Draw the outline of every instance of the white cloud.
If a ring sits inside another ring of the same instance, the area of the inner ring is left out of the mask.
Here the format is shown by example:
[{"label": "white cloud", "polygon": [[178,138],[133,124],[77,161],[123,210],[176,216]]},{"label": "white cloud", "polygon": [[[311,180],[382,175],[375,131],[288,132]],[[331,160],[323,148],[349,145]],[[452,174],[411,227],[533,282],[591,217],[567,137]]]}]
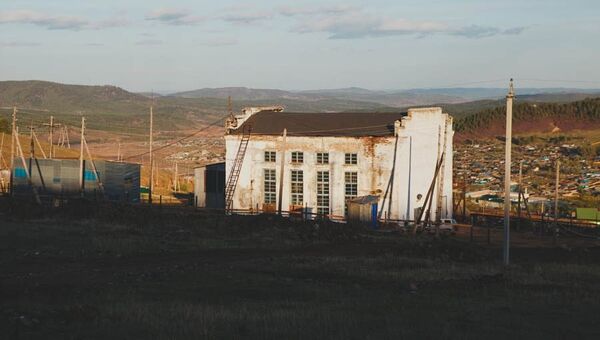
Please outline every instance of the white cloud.
[{"label": "white cloud", "polygon": [[30,24],[41,26],[50,29],[58,30],[62,29],[67,30],[78,30],[86,28],[90,23],[86,20],[78,17],[68,16],[54,16],[39,12],[27,10],[13,10],[9,11],[0,12],[0,23],[5,24],[11,23]]},{"label": "white cloud", "polygon": [[222,12],[225,13],[218,18],[227,22],[238,24],[252,24],[271,19],[274,15],[273,11],[267,10],[258,9],[253,6],[243,4],[232,6],[223,9]]},{"label": "white cloud", "polygon": [[161,22],[165,24],[172,25],[192,25],[201,23],[206,20],[206,18],[192,15],[189,11],[182,9],[166,8],[162,8],[164,9],[159,9],[152,12],[147,15],[146,18],[148,20]]},{"label": "white cloud", "polygon": [[330,7],[286,7],[280,8],[279,13],[283,16],[296,18],[295,25],[291,31],[299,33],[308,33],[319,32],[328,34],[330,39],[353,39],[405,35],[415,35],[421,37],[436,34],[447,34],[470,38],[483,38],[498,35],[516,35],[522,33],[526,27],[517,27],[506,29],[490,26],[482,26],[474,25],[462,27],[454,27],[442,21],[422,20],[410,20],[371,13],[362,8],[350,6],[334,6]]},{"label": "white cloud", "polygon": [[36,25],[51,30],[71,30],[75,31],[87,29],[101,29],[124,26],[128,24],[127,21],[121,18],[112,18],[107,20],[97,21],[91,21],[82,17],[46,14],[41,12],[28,10],[12,10],[0,12],[0,24],[27,24]]}]

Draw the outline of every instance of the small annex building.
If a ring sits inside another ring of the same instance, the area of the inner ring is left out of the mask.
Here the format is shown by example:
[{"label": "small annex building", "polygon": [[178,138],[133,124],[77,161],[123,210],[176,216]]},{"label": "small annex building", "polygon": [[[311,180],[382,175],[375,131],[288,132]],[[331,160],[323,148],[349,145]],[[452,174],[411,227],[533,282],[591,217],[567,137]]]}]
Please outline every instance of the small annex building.
[{"label": "small annex building", "polygon": [[[225,193],[225,207],[231,211],[244,210],[277,211],[280,205],[283,212],[302,210],[310,214],[328,215],[333,218],[346,218],[348,211],[347,201],[363,196],[378,196],[379,217],[394,220],[414,220],[423,207],[428,191],[433,188],[430,219],[434,219],[438,212],[442,218],[452,218],[452,172],[453,136],[452,117],[437,107],[410,109],[406,112],[375,112],[307,113],[285,112],[281,109],[245,109],[242,114],[230,118],[226,124],[225,144],[226,148],[225,172],[227,177]],[[439,164],[439,176],[434,177]]]},{"label": "small annex building", "polygon": [[225,196],[224,192],[225,186],[225,162],[220,162],[218,163],[210,164],[195,168],[194,171],[194,201],[195,207],[201,208],[218,209],[225,209]]}]

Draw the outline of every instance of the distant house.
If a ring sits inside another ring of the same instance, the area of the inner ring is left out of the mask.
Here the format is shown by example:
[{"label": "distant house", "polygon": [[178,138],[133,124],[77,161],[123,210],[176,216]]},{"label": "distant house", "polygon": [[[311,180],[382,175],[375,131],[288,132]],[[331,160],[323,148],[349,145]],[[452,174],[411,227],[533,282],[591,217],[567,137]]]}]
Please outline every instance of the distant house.
[{"label": "distant house", "polygon": [[256,209],[266,211],[276,211],[280,203],[283,211],[294,211],[300,209],[316,214],[344,217],[347,212],[347,202],[360,196],[375,195],[379,197],[378,214],[389,219],[415,219],[423,205],[433,180],[437,162],[445,149],[445,157],[432,196],[431,217],[434,218],[439,205],[442,218],[452,217],[452,177],[453,135],[452,118],[439,108],[417,108],[407,112],[361,113],[290,113],[275,109],[266,110],[248,109],[228,121],[225,134],[226,152],[226,202],[229,191],[232,210]]}]

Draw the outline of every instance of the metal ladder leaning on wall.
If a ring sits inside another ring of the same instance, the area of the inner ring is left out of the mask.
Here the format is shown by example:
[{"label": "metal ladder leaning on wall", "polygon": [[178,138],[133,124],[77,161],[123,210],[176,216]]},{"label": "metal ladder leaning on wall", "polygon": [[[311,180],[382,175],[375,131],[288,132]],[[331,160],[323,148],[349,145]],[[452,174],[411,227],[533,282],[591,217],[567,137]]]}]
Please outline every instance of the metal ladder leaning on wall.
[{"label": "metal ladder leaning on wall", "polygon": [[244,127],[242,133],[242,138],[232,167],[227,181],[225,192],[225,206],[226,212],[231,212],[232,208],[233,200],[234,195],[237,184],[245,155],[250,137],[252,128],[248,125]]}]

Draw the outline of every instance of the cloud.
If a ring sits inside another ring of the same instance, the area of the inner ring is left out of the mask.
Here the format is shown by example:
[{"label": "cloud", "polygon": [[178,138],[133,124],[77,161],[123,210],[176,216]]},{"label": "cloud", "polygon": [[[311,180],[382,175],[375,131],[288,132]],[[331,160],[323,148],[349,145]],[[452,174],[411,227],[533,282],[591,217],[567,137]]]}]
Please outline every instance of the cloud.
[{"label": "cloud", "polygon": [[369,14],[357,9],[342,13],[341,15],[319,15],[315,17],[304,19],[296,25],[293,31],[300,33],[321,32],[328,33],[330,39],[351,39],[388,36],[397,35],[409,35],[413,34],[425,35],[447,31],[449,28],[445,23],[432,21],[416,21],[400,19],[393,19],[381,16]]},{"label": "cloud", "polygon": [[475,39],[501,35],[517,35],[522,33],[527,27],[516,27],[505,29],[492,26],[485,26],[473,25],[461,27],[452,26],[442,21],[420,20],[409,20],[370,13],[360,8],[348,6],[340,6],[338,7],[304,8],[282,8],[279,13],[284,16],[291,17],[300,17],[291,31],[299,33],[313,33],[318,32],[328,34],[330,39],[355,39],[407,35],[413,35],[421,37],[437,34],[445,34]]},{"label": "cloud", "polygon": [[527,27],[515,27],[507,29],[501,29],[497,27],[489,26],[470,25],[461,28],[451,33],[451,34],[468,38],[483,38],[500,35],[517,35],[522,33]]},{"label": "cloud", "polygon": [[198,24],[206,20],[206,18],[198,16],[193,16],[189,11],[182,9],[165,8],[156,10],[150,13],[146,16],[146,20],[155,21],[170,25],[193,25]]},{"label": "cloud", "polygon": [[75,31],[87,29],[102,29],[123,26],[129,24],[126,20],[119,18],[115,18],[102,21],[91,21],[81,17],[71,16],[65,16],[53,15],[35,11],[27,10],[11,10],[9,11],[0,12],[0,24],[29,24],[39,26],[51,30],[70,30]]},{"label": "cloud", "polygon": [[266,12],[247,12],[249,13],[244,13],[230,14],[222,16],[221,19],[228,22],[240,24],[251,24],[257,22],[266,20],[271,18],[273,14]]},{"label": "cloud", "polygon": [[16,23],[23,24],[31,24],[47,28],[53,30],[80,30],[86,28],[90,23],[86,20],[78,17],[66,16],[54,16],[39,12],[27,10],[12,10],[8,11],[0,12],[0,24]]},{"label": "cloud", "polygon": [[231,6],[222,10],[226,13],[218,18],[230,23],[239,24],[252,24],[270,19],[274,16],[273,12],[269,10],[265,10],[257,9],[251,6],[247,5],[238,5],[234,6]]},{"label": "cloud", "polygon": [[144,39],[136,42],[135,44],[139,46],[154,46],[161,45],[165,42],[164,41],[157,39]]},{"label": "cloud", "polygon": [[0,46],[3,47],[34,47],[42,45],[40,42],[34,42],[16,41],[12,41],[10,42],[0,42]]}]

